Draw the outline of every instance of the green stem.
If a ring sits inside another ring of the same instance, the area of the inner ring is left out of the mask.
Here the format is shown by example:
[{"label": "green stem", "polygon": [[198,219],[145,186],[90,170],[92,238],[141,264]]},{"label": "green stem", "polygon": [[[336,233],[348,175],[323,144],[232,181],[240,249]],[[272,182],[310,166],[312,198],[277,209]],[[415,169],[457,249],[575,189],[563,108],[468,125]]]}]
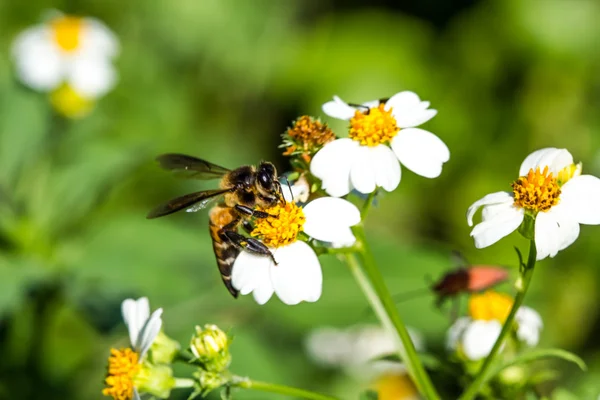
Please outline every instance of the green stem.
[{"label": "green stem", "polygon": [[234,377],[231,383],[232,386],[248,389],[280,394],[288,396],[313,400],[340,400],[336,397],[317,393],[302,389],[281,385],[258,381],[247,378]]},{"label": "green stem", "polygon": [[[406,363],[409,374],[422,395],[428,400],[436,400],[440,398],[435,389],[417,354],[416,350],[408,332],[398,312],[393,299],[388,290],[383,277],[376,265],[374,258],[366,240],[366,237],[362,223],[353,227],[353,231],[357,239],[361,246],[361,256],[366,274],[370,281],[370,290],[363,289],[375,311],[382,323],[396,333],[401,343],[398,348],[401,359]],[[358,278],[359,284],[363,285]]]},{"label": "green stem", "polygon": [[377,194],[377,189],[376,189],[371,193],[370,193],[365,201],[365,202],[361,211],[361,221],[364,221],[370,209]]},{"label": "green stem", "polygon": [[510,312],[505,322],[498,338],[489,354],[486,358],[475,379],[458,400],[469,400],[474,399],[485,382],[486,382],[488,373],[496,356],[499,352],[506,338],[512,330],[515,317],[518,310],[523,303],[527,291],[532,277],[536,261],[537,252],[534,240],[531,239],[528,259],[527,263],[522,270],[518,284],[518,291],[514,302]]}]

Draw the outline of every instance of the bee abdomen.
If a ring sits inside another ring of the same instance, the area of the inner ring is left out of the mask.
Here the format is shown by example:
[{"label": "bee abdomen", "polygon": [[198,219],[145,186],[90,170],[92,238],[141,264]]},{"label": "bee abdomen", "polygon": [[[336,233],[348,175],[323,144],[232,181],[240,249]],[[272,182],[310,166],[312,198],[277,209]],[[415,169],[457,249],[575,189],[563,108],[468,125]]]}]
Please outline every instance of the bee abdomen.
[{"label": "bee abdomen", "polygon": [[223,240],[219,233],[224,226],[234,221],[237,217],[234,211],[226,207],[216,206],[210,211],[209,218],[209,229],[213,244],[213,248],[218,266],[223,282],[228,290],[234,297],[238,297],[239,291],[233,287],[231,277],[233,265],[235,260],[241,251],[236,248],[234,244],[227,240]]}]

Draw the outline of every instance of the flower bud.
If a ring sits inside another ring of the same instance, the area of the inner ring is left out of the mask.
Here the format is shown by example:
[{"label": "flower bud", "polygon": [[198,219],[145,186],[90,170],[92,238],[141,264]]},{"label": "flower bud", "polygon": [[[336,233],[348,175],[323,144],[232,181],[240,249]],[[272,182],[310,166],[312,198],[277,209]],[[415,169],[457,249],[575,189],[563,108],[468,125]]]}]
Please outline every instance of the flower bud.
[{"label": "flower bud", "polygon": [[309,163],[313,155],[326,144],[332,141],[336,138],[332,130],[325,124],[309,116],[302,116],[295,121],[293,126],[288,129],[283,135],[283,143],[281,147],[285,148],[283,155],[300,157],[304,162]]},{"label": "flower bud", "polygon": [[152,362],[159,364],[171,364],[173,360],[179,351],[181,346],[178,342],[174,340],[169,337],[161,330],[152,344],[151,349]]},{"label": "flower bud", "polygon": [[148,363],[144,363],[139,371],[134,378],[134,384],[140,393],[148,393],[156,397],[165,399],[169,397],[171,389],[174,388],[176,381],[173,375],[171,367],[167,365],[156,365]]},{"label": "flower bud", "polygon": [[194,356],[203,363],[206,370],[218,372],[225,370],[228,367],[231,360],[231,356],[228,349],[230,340],[226,333],[221,330],[215,325],[208,324],[203,328],[196,326],[196,333],[191,340],[190,349]]},{"label": "flower bud", "polygon": [[197,381],[199,386],[196,391],[200,393],[201,396],[206,396],[210,392],[226,384],[231,380],[229,374],[223,374],[219,372],[215,372],[207,371],[200,369],[193,374]]}]

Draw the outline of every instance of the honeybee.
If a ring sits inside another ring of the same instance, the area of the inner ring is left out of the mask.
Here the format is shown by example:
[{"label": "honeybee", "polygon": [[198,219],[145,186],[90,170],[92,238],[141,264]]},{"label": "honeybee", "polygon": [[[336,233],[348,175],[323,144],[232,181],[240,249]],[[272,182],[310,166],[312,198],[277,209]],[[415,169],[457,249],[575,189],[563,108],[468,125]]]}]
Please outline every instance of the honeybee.
[{"label": "honeybee", "polygon": [[147,214],[148,219],[158,218],[183,210],[194,212],[204,208],[212,201],[222,197],[221,202],[213,207],[209,212],[209,230],[219,270],[224,284],[234,297],[238,297],[238,291],[232,286],[231,277],[233,263],[238,255],[243,250],[270,257],[276,263],[270,250],[259,240],[238,233],[240,223],[248,233],[253,230],[249,218],[267,218],[269,214],[256,208],[266,209],[276,204],[285,202],[275,166],[269,162],[261,162],[258,167],[244,166],[231,170],[192,156],[180,154],[165,154],[156,158],[162,168],[185,174],[190,178],[206,180],[211,179],[220,179],[219,189],[195,192],[173,199],[155,208]]}]

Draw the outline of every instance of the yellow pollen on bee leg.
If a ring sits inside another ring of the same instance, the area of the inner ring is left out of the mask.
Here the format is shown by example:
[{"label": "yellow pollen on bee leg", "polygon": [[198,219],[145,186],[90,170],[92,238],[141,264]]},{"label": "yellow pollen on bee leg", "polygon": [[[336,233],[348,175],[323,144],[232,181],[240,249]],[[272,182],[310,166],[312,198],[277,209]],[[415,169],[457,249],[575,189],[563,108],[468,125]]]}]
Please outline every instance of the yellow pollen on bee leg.
[{"label": "yellow pollen on bee leg", "polygon": [[379,104],[378,107],[372,108],[365,112],[357,110],[354,115],[350,120],[350,128],[349,135],[352,139],[360,142],[360,144],[372,147],[388,142],[398,133],[400,129],[397,125],[397,122],[390,110],[385,110],[385,104]]},{"label": "yellow pollen on bee leg", "polygon": [[76,50],[80,44],[81,34],[84,23],[83,19],[79,17],[65,16],[53,20],[50,24],[54,35],[54,38],[57,44],[63,51],[70,52]]},{"label": "yellow pollen on bee leg", "polygon": [[536,213],[540,211],[547,211],[553,206],[558,204],[561,191],[557,179],[553,177],[553,174],[548,172],[547,165],[541,173],[539,167],[535,171],[531,169],[528,174],[517,179],[512,185],[514,197],[514,205]]},{"label": "yellow pollen on bee leg", "polygon": [[101,392],[106,396],[112,396],[114,400],[129,400],[133,399],[134,385],[133,379],[140,370],[139,357],[138,353],[129,348],[119,350],[115,349],[111,349],[111,354],[108,359],[108,374],[105,380],[106,388]]},{"label": "yellow pollen on bee leg", "polygon": [[284,205],[277,205],[263,210],[271,216],[265,218],[257,219],[254,230],[251,233],[252,236],[260,238],[266,246],[274,248],[284,246],[296,241],[297,236],[303,229],[305,218],[302,208],[292,202],[288,202]]}]

